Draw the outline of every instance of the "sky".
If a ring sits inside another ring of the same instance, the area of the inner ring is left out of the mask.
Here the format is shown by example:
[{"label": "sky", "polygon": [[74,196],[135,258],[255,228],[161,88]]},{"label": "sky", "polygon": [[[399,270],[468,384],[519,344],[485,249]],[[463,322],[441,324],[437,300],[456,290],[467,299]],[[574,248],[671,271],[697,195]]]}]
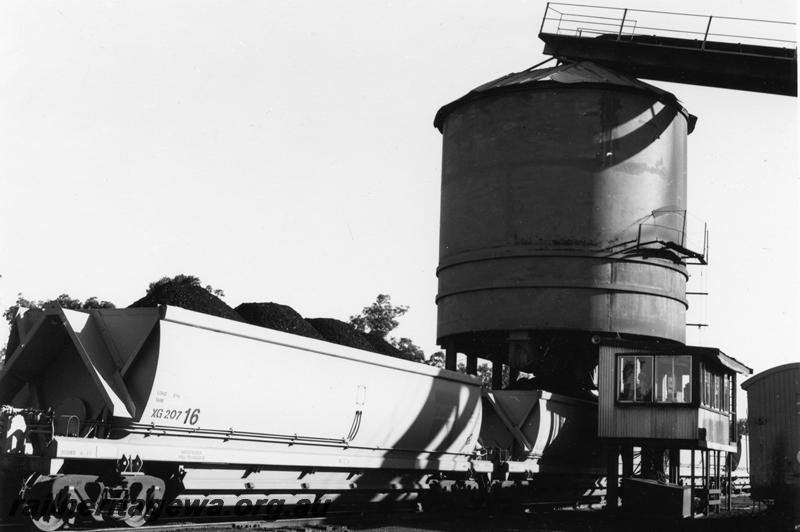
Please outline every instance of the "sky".
[{"label": "sky", "polygon": [[[143,296],[150,281],[184,272],[225,291],[227,304],[267,300],[289,305],[305,316],[346,319],[383,293],[410,309],[394,335],[410,337],[429,354],[436,349],[435,336],[441,156],[441,134],[431,126],[436,109],[485,82],[545,60],[537,33],[546,3],[541,1],[204,1],[109,1],[51,2],[6,0],[0,4],[0,201],[4,222],[0,228],[0,308],[9,307],[20,293],[31,299],[48,299],[64,293],[83,299],[94,296],[125,306]],[[695,233],[707,222],[710,233],[710,265],[693,271],[692,288],[710,296],[693,300],[689,320],[710,325],[688,331],[689,343],[718,347],[758,371],[800,359],[800,193],[797,176],[797,98],[654,82],[677,96],[699,121],[689,140],[689,212]],[[600,5],[791,21],[796,19],[794,1],[603,1]]]}]

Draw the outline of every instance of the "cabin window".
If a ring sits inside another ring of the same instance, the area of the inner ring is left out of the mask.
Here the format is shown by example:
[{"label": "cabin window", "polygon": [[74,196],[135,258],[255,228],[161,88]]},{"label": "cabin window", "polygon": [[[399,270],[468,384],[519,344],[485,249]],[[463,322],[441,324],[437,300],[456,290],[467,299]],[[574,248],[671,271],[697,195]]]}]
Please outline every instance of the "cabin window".
[{"label": "cabin window", "polygon": [[622,402],[643,403],[690,403],[692,390],[691,367],[691,357],[662,355],[657,356],[643,355],[620,355],[617,359],[617,399]]},{"label": "cabin window", "polygon": [[704,366],[701,371],[703,391],[701,398],[701,403],[706,407],[724,412],[730,412],[733,410],[732,405],[732,379],[730,374],[723,374]]},{"label": "cabin window", "polygon": [[621,401],[640,402],[650,402],[652,394],[652,356],[621,356],[619,359],[619,368],[618,373],[619,377],[618,398]]},{"label": "cabin window", "polygon": [[655,387],[656,393],[655,400],[659,402],[668,403],[691,403],[691,356],[660,356],[655,358],[655,376],[656,374]]}]

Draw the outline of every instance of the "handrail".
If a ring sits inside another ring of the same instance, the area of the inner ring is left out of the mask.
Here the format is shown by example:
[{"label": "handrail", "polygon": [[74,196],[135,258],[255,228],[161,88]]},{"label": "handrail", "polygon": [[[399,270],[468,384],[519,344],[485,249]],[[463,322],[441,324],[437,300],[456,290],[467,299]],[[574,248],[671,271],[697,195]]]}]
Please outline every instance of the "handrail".
[{"label": "handrail", "polygon": [[[756,45],[762,42],[764,46],[792,45],[783,48],[797,49],[793,32],[787,36],[785,28],[797,26],[794,22],[750,18],[732,17],[640,9],[633,9],[571,3],[560,3],[548,2],[540,28],[540,34],[574,34],[582,38],[587,34],[616,36],[617,41],[637,36],[677,38],[684,34],[689,40],[694,36],[701,36],[700,49],[705,51],[707,42],[720,42],[739,44],[743,41]],[[664,15],[672,17],[693,17],[692,26],[703,20],[707,21],[702,27],[692,28],[685,24],[666,24],[662,27],[659,22],[652,24],[653,18],[645,15]],[[724,29],[725,22],[738,22],[737,28],[742,28],[742,33],[737,29],[730,31],[730,24]],[[758,29],[753,30],[753,24],[759,24],[764,31],[764,36],[759,35]],[[716,27],[716,31],[712,31],[712,21]],[[582,12],[573,8],[586,8]],[[780,26],[779,35],[774,32]],[[636,22],[631,26],[632,16]],[[747,27],[740,23],[748,23]]]},{"label": "handrail", "polygon": [[[610,6],[602,6],[582,4],[555,2],[548,2],[549,8],[557,12],[561,12],[551,7],[555,5],[575,7],[585,7],[595,9],[604,9],[622,11],[626,10],[633,12],[686,16],[707,18],[710,15],[691,13],[671,12],[667,11],[638,9],[633,9],[621,8]],[[775,20],[734,17],[714,16],[714,18],[733,20],[759,22],[772,23],[790,25],[795,25],[795,23]]]}]

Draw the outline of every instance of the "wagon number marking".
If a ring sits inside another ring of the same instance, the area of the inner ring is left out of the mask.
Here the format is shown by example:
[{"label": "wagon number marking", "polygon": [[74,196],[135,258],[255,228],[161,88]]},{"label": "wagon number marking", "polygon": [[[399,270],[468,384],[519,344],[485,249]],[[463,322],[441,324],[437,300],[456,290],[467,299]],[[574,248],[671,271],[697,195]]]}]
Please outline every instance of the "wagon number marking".
[{"label": "wagon number marking", "polygon": [[183,410],[155,408],[152,412],[151,417],[156,419],[175,420],[180,420],[183,416],[182,423],[185,424],[196,425],[199,420],[200,409],[189,409]]}]

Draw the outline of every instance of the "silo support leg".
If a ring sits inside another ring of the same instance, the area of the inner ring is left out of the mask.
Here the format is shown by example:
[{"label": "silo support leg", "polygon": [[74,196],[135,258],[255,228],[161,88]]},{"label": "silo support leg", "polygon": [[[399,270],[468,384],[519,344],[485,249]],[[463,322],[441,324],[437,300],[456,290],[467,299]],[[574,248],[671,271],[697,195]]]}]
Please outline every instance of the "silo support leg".
[{"label": "silo support leg", "polygon": [[457,368],[457,353],[455,344],[455,340],[449,340],[446,345],[445,364],[445,369],[455,371]]},{"label": "silo support leg", "polygon": [[623,445],[621,453],[622,453],[622,478],[628,478],[633,476],[633,459],[634,453],[632,445]]},{"label": "silo support leg", "polygon": [[680,469],[680,450],[676,448],[669,448],[669,482],[676,485],[679,481]]},{"label": "silo support leg", "polygon": [[470,375],[477,375],[477,356],[467,355],[466,372]]},{"label": "silo support leg", "polygon": [[493,361],[492,366],[492,390],[498,390],[502,389],[503,385],[503,366],[502,362],[498,361]]},{"label": "silo support leg", "polygon": [[619,486],[618,487],[619,477],[618,471],[619,467],[619,447],[615,445],[607,446],[607,454],[606,459],[607,463],[606,488],[606,511],[614,511],[618,509]]}]

